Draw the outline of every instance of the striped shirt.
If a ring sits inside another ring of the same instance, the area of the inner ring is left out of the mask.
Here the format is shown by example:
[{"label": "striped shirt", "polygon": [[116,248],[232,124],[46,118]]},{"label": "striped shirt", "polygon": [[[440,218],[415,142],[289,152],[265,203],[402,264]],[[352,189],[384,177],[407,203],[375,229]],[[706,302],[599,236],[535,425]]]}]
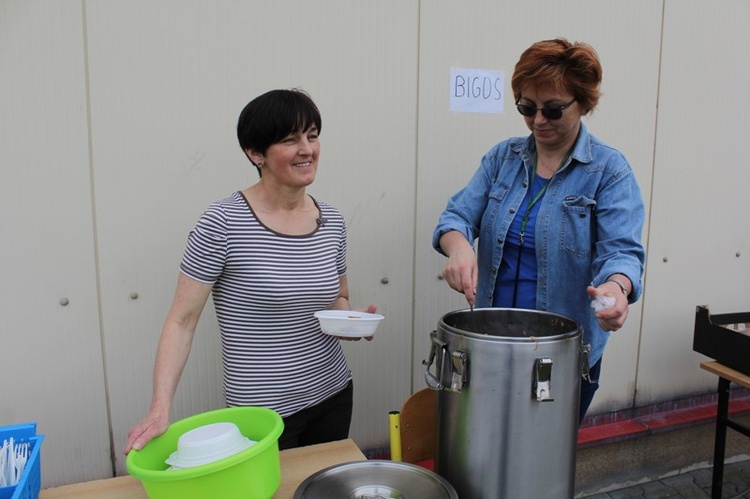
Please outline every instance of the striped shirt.
[{"label": "striped shirt", "polygon": [[280,234],[264,226],[241,193],[237,193],[211,204],[190,234],[180,268],[183,273],[197,281],[213,285],[212,294],[221,332],[225,395],[228,406],[261,406],[271,408],[284,417],[316,404],[344,389],[352,376],[338,340],[322,333],[314,312],[328,308],[338,296],[341,276],[346,273],[346,228],[344,219],[337,209],[323,202],[316,202],[322,222],[313,233],[301,236]]}]

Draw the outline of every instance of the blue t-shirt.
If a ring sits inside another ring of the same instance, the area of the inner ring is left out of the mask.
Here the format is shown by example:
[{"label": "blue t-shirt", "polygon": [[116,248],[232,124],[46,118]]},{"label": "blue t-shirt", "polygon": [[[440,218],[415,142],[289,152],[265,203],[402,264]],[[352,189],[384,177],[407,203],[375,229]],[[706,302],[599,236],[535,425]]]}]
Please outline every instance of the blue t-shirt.
[{"label": "blue t-shirt", "polygon": [[[518,212],[511,223],[503,250],[503,256],[496,280],[493,301],[493,307],[536,309],[537,265],[535,250],[536,245],[535,238],[536,219],[541,205],[541,197],[532,206],[524,232],[523,246],[519,245],[522,220],[531,201],[542,191],[549,180],[535,174],[534,182],[525,197]],[[514,304],[514,293],[516,298]],[[519,250],[521,254],[519,260]]]}]

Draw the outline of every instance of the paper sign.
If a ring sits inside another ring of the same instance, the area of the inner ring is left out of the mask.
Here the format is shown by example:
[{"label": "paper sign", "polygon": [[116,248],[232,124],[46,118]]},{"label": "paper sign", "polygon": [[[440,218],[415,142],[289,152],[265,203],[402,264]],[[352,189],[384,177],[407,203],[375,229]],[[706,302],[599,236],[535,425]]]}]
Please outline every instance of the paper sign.
[{"label": "paper sign", "polygon": [[499,114],[503,112],[504,73],[501,71],[477,69],[451,68],[450,97],[450,111],[454,112]]}]

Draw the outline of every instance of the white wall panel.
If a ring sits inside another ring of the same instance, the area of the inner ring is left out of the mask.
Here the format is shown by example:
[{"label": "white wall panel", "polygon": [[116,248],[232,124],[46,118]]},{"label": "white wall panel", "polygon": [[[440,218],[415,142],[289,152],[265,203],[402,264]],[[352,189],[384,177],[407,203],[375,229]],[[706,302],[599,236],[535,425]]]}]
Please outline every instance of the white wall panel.
[{"label": "white wall panel", "polygon": [[46,434],[42,449],[44,484],[49,485],[88,480],[111,474],[109,435],[98,306],[91,191],[81,3],[77,1],[4,1],[0,2],[0,156],[2,163],[0,189],[0,271],[4,281],[0,293],[0,426],[36,420],[39,432]]},{"label": "white wall panel", "polygon": [[[210,202],[256,182],[256,173],[236,144],[235,124],[240,110],[252,98],[272,88],[302,87],[314,97],[323,115],[321,164],[311,194],[340,208],[349,226],[349,279],[354,307],[377,304],[386,318],[373,342],[346,343],[344,347],[355,378],[355,409],[351,435],[364,450],[388,444],[387,412],[399,408],[410,392],[422,388],[429,333],[445,313],[465,307],[464,299],[438,278],[445,260],[430,248],[431,232],[449,196],[464,185],[490,146],[510,136],[528,134],[513,105],[509,79],[520,53],[534,41],[561,36],[593,44],[604,65],[603,98],[586,124],[593,133],[628,156],[642,188],[650,218],[644,234],[648,255],[644,298],[632,310],[626,327],[612,338],[605,357],[603,380],[591,413],[630,407],[713,390],[716,379],[697,368],[703,357],[691,351],[695,305],[708,304],[713,314],[748,310],[750,237],[746,230],[748,173],[738,149],[744,140],[745,90],[750,87],[750,61],[742,50],[750,7],[742,0],[680,0],[526,2],[399,0],[374,2],[281,0],[276,2],[234,0],[0,0],[0,144],[3,178],[0,184],[0,270],[8,283],[0,293],[0,354],[21,379],[0,384],[0,425],[36,420],[47,437],[43,446],[44,486],[101,478],[126,471],[121,450],[128,430],[146,411],[150,402],[153,361],[161,326],[170,303],[187,233]],[[222,406],[219,330],[210,303],[204,314],[175,403],[173,419]],[[505,101],[502,115],[449,112],[450,67],[498,70],[505,72]]]},{"label": "white wall panel", "polygon": [[[323,115],[321,168],[310,193],[337,206],[345,215],[349,230],[349,275],[353,305],[363,307],[375,302],[387,318],[373,343],[346,344],[346,354],[354,374],[356,398],[352,435],[363,449],[387,439],[387,412],[408,395],[413,253],[417,2],[355,3],[339,0],[322,2],[87,2],[94,157],[101,256],[102,296],[115,444],[121,448],[128,428],[146,412],[150,398],[152,362],[161,324],[169,304],[186,235],[207,203],[256,182],[256,173],[237,145],[235,127],[240,110],[252,98],[272,88],[302,87],[314,97]],[[221,405],[218,328],[211,313],[202,319],[174,412],[175,419]],[[118,471],[124,471],[124,463],[118,454]]]},{"label": "white wall panel", "polygon": [[[419,108],[417,220],[415,319],[417,338],[414,354],[414,388],[424,387],[423,368],[417,363],[427,355],[429,344],[426,336],[443,314],[466,306],[464,299],[437,278],[446,260],[430,248],[432,230],[449,197],[465,184],[491,146],[511,136],[528,134],[524,122],[515,109],[510,83],[515,65],[522,51],[535,41],[562,36],[570,40],[590,43],[599,52],[604,70],[603,96],[597,109],[585,122],[591,132],[623,152],[631,162],[648,202],[649,197],[658,76],[661,3],[649,1],[620,3],[583,0],[567,2],[422,2],[420,22],[420,91]],[[606,356],[602,387],[592,408],[627,404],[634,394],[640,319],[639,304],[633,307],[626,327],[614,338]],[[505,74],[504,113],[492,115],[449,112],[450,67],[500,70]]]},{"label": "white wall panel", "polygon": [[746,96],[750,83],[750,58],[743,46],[750,14],[750,3],[738,0],[716,3],[693,0],[687,2],[666,0],[663,36],[663,50],[654,174],[650,240],[637,399],[638,405],[712,389],[717,379],[699,369],[698,363],[707,359],[691,350],[696,305],[709,305],[711,313],[741,312],[750,310],[750,234],[748,227],[747,187],[750,176],[744,151],[747,134],[747,119],[750,109]]}]

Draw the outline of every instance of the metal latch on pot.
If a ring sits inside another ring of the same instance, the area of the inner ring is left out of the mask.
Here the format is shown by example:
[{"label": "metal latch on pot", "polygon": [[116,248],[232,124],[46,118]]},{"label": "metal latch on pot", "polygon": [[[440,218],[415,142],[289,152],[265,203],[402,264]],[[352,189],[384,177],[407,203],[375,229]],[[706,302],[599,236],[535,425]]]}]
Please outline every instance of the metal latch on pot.
[{"label": "metal latch on pot", "polygon": [[[467,359],[467,354],[462,351],[449,352],[448,344],[437,337],[437,333],[434,331],[430,334],[431,346],[429,357],[421,363],[426,366],[425,378],[427,386],[433,390],[439,391],[445,389],[455,392],[460,392],[468,380]],[[434,362],[435,366],[435,374],[430,373],[430,368]]]},{"label": "metal latch on pot", "polygon": [[591,383],[590,375],[589,356],[591,348],[591,344],[587,343],[582,345],[581,352],[581,374],[582,378]]},{"label": "metal latch on pot", "polygon": [[535,360],[533,387],[533,394],[537,401],[553,401],[554,399],[551,393],[551,378],[553,361],[549,358],[539,358]]},{"label": "metal latch on pot", "polygon": [[463,386],[467,379],[467,356],[465,352],[461,351],[454,351],[451,356],[453,367],[451,381],[451,390],[458,392],[462,391]]},{"label": "metal latch on pot", "polygon": [[[437,338],[436,331],[432,331],[430,334],[431,347],[428,359],[422,361],[422,364],[426,366],[425,377],[426,384],[430,389],[438,391],[443,389],[444,386],[442,382],[443,377],[444,355],[447,350],[447,344]],[[436,366],[435,370],[436,374],[435,376],[429,371],[434,361]],[[438,349],[440,354],[438,355]]]}]

